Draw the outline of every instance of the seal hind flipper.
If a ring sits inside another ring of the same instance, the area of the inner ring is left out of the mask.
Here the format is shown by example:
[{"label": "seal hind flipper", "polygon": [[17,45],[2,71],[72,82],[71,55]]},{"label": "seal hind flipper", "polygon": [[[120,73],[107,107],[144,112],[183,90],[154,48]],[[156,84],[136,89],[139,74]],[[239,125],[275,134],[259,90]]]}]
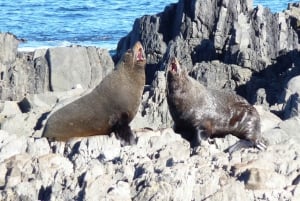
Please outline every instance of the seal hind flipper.
[{"label": "seal hind flipper", "polygon": [[258,149],[264,151],[262,150],[266,150],[267,147],[265,143],[259,140],[256,141],[258,142],[255,142],[247,140],[242,140],[242,139],[240,140],[226,149],[225,152],[228,152],[230,154],[243,148],[247,148],[254,147]]},{"label": "seal hind flipper", "polygon": [[229,147],[225,150],[224,151],[229,153],[230,154],[243,148],[247,148],[254,147],[255,145],[252,141],[244,140],[239,140],[239,141]]}]

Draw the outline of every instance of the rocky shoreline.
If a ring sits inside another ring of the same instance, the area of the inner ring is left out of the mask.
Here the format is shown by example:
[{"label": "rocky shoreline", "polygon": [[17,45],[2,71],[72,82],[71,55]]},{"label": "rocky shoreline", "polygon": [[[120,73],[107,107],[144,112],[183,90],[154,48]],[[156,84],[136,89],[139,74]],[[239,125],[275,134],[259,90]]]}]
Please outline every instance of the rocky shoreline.
[{"label": "rocky shoreline", "polygon": [[[299,108],[300,76],[299,37],[300,4],[290,4],[288,9],[280,13],[272,14],[268,8],[259,7],[253,8],[252,1],[214,0],[181,1],[167,6],[163,12],[152,16],[143,16],[135,21],[132,31],[119,42],[116,54],[112,59],[107,50],[93,47],[72,46],[37,50],[30,52],[17,52],[19,40],[12,34],[0,33],[0,125],[0,200],[248,200],[298,200],[300,196],[300,136],[297,130],[300,126]],[[58,106],[64,104],[85,93],[97,85],[103,77],[113,70],[114,64],[127,48],[133,45],[139,39],[145,48],[147,59],[147,82],[138,114],[131,124],[138,137],[137,145],[121,147],[120,142],[113,136],[99,136],[62,142],[50,142],[45,138],[41,138],[43,123],[48,113]],[[235,91],[246,98],[257,108],[260,114],[263,136],[268,143],[268,150],[245,149],[236,152],[231,156],[223,151],[238,139],[229,135],[224,139],[215,139],[203,144],[196,150],[192,150],[187,142],[172,130],[172,120],[169,114],[165,94],[165,64],[171,56],[176,56],[182,65],[190,70],[190,75],[208,87]]]}]

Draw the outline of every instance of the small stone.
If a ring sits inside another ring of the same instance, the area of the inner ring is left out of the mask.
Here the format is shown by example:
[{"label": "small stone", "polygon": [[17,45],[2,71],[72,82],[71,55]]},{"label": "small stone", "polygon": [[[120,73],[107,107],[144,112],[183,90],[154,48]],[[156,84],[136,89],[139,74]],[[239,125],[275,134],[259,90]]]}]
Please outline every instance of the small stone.
[{"label": "small stone", "polygon": [[28,140],[27,153],[28,153],[34,157],[37,157],[51,153],[50,152],[50,147],[47,139],[45,138],[39,138],[35,139],[31,138]]}]

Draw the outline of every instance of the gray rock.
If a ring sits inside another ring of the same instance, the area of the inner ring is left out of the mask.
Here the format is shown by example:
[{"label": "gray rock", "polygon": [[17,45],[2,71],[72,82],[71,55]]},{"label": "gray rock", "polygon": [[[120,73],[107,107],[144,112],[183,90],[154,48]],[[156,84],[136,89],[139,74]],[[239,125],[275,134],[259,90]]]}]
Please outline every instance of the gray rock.
[{"label": "gray rock", "polygon": [[195,64],[190,72],[191,76],[200,82],[205,86],[209,88],[217,89],[221,89],[234,90],[238,87],[244,85],[250,80],[252,75],[252,71],[246,68],[243,68],[239,66],[235,65],[229,65],[222,63],[218,61],[213,61],[211,62],[203,62]]},{"label": "gray rock", "polygon": [[[7,33],[1,33],[0,36],[0,42],[1,46],[0,51],[0,60],[2,65],[8,64],[15,61],[19,42],[17,38],[13,34]],[[3,70],[1,73],[1,78],[3,75]]]},{"label": "gray rock", "polygon": [[[137,131],[138,140],[137,145],[121,147],[119,141],[113,137],[103,136],[72,140],[66,143],[51,143],[51,150],[45,138],[35,139],[28,137],[22,140],[28,143],[27,148],[20,153],[16,153],[0,163],[0,170],[6,176],[0,176],[0,183],[3,189],[1,195],[3,199],[13,199],[17,200],[33,198],[55,200],[116,200],[120,199],[131,200],[159,200],[163,199],[180,200],[200,200],[204,199],[217,200],[222,199],[226,200],[239,199],[254,200],[260,198],[275,200],[275,198],[292,199],[295,187],[288,190],[286,186],[293,186],[299,174],[297,171],[300,166],[299,161],[299,153],[300,143],[291,139],[295,137],[289,136],[290,140],[270,145],[267,150],[262,152],[254,149],[246,149],[234,153],[231,158],[222,149],[232,143],[222,139],[217,139],[211,144],[206,144],[198,148],[198,152],[191,152],[189,143],[170,129],[158,131]],[[14,138],[9,139],[8,134],[2,140],[16,142]],[[5,143],[0,146],[1,150],[9,144]],[[260,191],[251,189],[258,189],[268,193],[262,195]],[[8,146],[15,148],[15,142]],[[29,189],[24,189],[27,184]]]},{"label": "gray rock", "polygon": [[35,174],[36,179],[41,179],[42,185],[45,186],[49,186],[51,183],[54,187],[58,188],[53,184],[57,183],[57,185],[63,185],[64,181],[64,178],[69,177],[74,173],[73,165],[67,158],[62,156],[58,154],[49,154],[43,155],[37,158],[36,169],[37,169],[36,176]]},{"label": "gray rock", "polygon": [[28,140],[28,144],[27,147],[28,147],[26,152],[32,156],[34,157],[38,157],[44,155],[49,154],[51,150],[48,142],[46,138],[41,138],[33,139],[35,138],[31,138]]},{"label": "gray rock", "polygon": [[283,94],[283,99],[284,97],[285,102],[283,110],[284,114],[284,118],[287,119],[292,117],[299,116],[300,108],[300,100],[299,96],[300,92],[300,76],[295,76],[288,82],[285,90]]},{"label": "gray rock", "polygon": [[[18,102],[3,102],[0,106],[2,113],[0,136],[0,200],[297,200],[299,196],[299,157],[300,141],[296,131],[299,127],[299,120],[298,116],[283,121],[267,110],[272,109],[280,113],[283,105],[295,105],[287,103],[290,96],[283,95],[284,88],[294,88],[291,78],[298,74],[299,59],[298,52],[293,50],[298,48],[298,30],[297,25],[299,5],[293,3],[285,13],[272,14],[268,9],[262,7],[252,8],[252,1],[240,1],[226,0],[221,2],[204,0],[180,1],[165,8],[164,12],[153,16],[147,16],[137,19],[130,34],[120,41],[116,58],[137,40],[141,40],[146,49],[147,59],[147,86],[140,106],[139,113],[131,124],[137,136],[137,144],[122,147],[114,135],[72,139],[66,142],[49,141],[45,138],[40,138],[41,131],[46,114],[86,93],[86,89],[95,86],[113,67],[107,51],[90,47],[74,47],[37,50],[31,53],[17,53],[17,39],[11,35],[0,34],[1,55],[6,60],[0,60],[0,65],[4,71],[0,72],[1,86],[0,96],[2,100],[14,100]],[[256,106],[261,118],[263,136],[268,142],[268,150],[262,151],[252,148],[244,149],[234,152],[231,156],[223,151],[239,139],[228,134],[225,138],[204,141],[195,149],[191,149],[189,143],[171,129],[172,121],[169,114],[165,96],[166,85],[164,69],[170,56],[177,56],[184,67],[190,71],[190,75],[211,88],[220,88],[224,90],[235,90],[252,102],[263,106]],[[68,83],[60,77],[64,73],[68,74]],[[71,90],[78,83],[83,87]]]},{"label": "gray rock", "polygon": [[106,197],[105,196],[105,200],[118,200],[131,201],[132,199],[131,200],[130,188],[130,184],[127,182],[122,181],[118,181],[115,185],[113,185],[109,191]]},{"label": "gray rock", "polygon": [[12,134],[18,135],[19,136],[23,136],[27,135],[28,136],[32,136],[34,132],[34,129],[36,125],[37,120],[39,116],[40,115],[34,114],[36,113],[24,114],[23,113],[15,115],[5,118],[1,125],[1,129],[6,131]]},{"label": "gray rock", "polygon": [[[202,82],[206,82],[207,86],[235,90],[252,103],[263,104],[266,108],[282,103],[280,96],[288,80],[300,72],[299,67],[300,61],[297,50],[299,46],[298,41],[300,31],[298,30],[297,23],[299,19],[299,4],[290,5],[289,10],[279,13],[273,13],[267,8],[260,6],[253,8],[252,1],[236,1],[228,0],[220,2],[205,0],[198,0],[190,2],[183,1],[167,6],[163,12],[152,16],[144,16],[136,20],[131,32],[125,37],[121,39],[118,45],[117,53],[114,59],[118,60],[124,51],[137,40],[140,40],[145,47],[148,65],[152,72],[147,72],[147,84],[151,84],[156,77],[155,71],[165,69],[165,65],[171,56],[176,56],[182,65],[194,74]],[[276,111],[281,113],[281,108]],[[214,60],[218,60],[217,64]]]},{"label": "gray rock", "polygon": [[17,102],[15,101],[5,101],[3,102],[1,108],[2,106],[1,112],[1,116],[5,116],[7,117],[12,116],[17,114],[21,114],[21,111],[19,107]]},{"label": "gray rock", "polygon": [[1,141],[0,139],[1,144],[0,151],[0,162],[3,162],[4,160],[9,158],[13,156],[21,153],[25,153],[27,146],[26,137],[24,136],[19,136],[11,134],[6,133],[1,130],[1,136],[0,134]]},{"label": "gray rock", "polygon": [[91,47],[81,47],[77,46],[71,47],[61,47],[46,49],[39,49],[32,52],[17,52],[18,42],[17,38],[10,34],[0,33],[0,43],[1,47],[0,54],[0,64],[1,68],[0,77],[0,86],[1,84],[0,97],[1,100],[8,100],[21,101],[26,95],[31,94],[43,93],[49,91],[56,91],[69,90],[73,88],[78,84],[82,85],[84,89],[92,88],[96,86],[102,79],[106,75],[113,69],[113,62],[107,50]]},{"label": "gray rock", "polygon": [[300,125],[300,117],[296,116],[298,117],[296,117],[286,120],[279,124],[279,127],[288,134],[289,137],[299,142],[300,142],[300,136],[296,133],[298,132],[296,132]]},{"label": "gray rock", "polygon": [[260,105],[255,105],[257,106],[254,106],[258,112],[260,116],[261,124],[261,129],[262,133],[271,129],[278,127],[279,125],[282,121],[279,117],[272,113],[266,110],[265,107],[264,107]]},{"label": "gray rock", "polygon": [[263,133],[263,137],[267,142],[268,145],[279,144],[284,142],[288,140],[289,140],[289,135],[283,130],[278,128],[275,128],[268,130],[264,132]]},{"label": "gray rock", "polygon": [[64,91],[69,90],[73,88],[78,84],[82,85],[84,89],[91,88],[97,85],[107,73],[111,71],[113,64],[111,63],[107,66],[101,66],[99,55],[96,48],[88,47],[61,47],[59,48],[51,48],[47,50],[46,56],[49,66],[51,75],[50,80],[50,89],[54,91]]},{"label": "gray rock", "polygon": [[136,116],[131,123],[132,129],[138,129],[147,127],[155,130],[157,129],[170,127],[172,124],[172,119],[168,111],[168,107],[166,97],[166,82],[165,73],[161,71],[158,71],[155,76],[156,76],[150,89],[146,90],[142,97],[142,101],[139,107],[139,110]]}]

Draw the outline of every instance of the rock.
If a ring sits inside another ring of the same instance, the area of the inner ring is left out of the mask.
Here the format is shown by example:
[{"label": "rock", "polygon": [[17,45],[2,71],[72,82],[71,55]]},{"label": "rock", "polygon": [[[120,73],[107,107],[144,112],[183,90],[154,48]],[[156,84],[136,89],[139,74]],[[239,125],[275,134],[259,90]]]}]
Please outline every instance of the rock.
[{"label": "rock", "polygon": [[118,140],[113,136],[114,137],[104,136],[91,136],[93,137],[83,138],[82,140],[75,143],[74,144],[70,151],[71,152],[69,158],[74,162],[75,168],[79,171],[85,171],[87,167],[86,166],[87,163],[92,159],[98,159],[104,161],[111,161],[119,157],[121,148],[120,141]]},{"label": "rock", "polygon": [[[20,153],[22,154],[16,154],[11,157],[6,159],[5,161],[1,161],[1,162],[4,166],[5,163],[5,167],[3,173],[5,177],[5,185],[7,188],[14,187],[20,183],[21,183],[22,179],[22,172],[25,171],[29,171],[28,173],[29,175],[31,170],[32,172],[31,165],[31,158],[28,154],[24,154],[24,152]],[[30,175],[27,176],[30,177]]]},{"label": "rock", "polygon": [[42,185],[44,186],[53,185],[53,189],[54,187],[58,188],[53,184],[57,183],[57,185],[63,185],[65,181],[64,182],[64,178],[71,176],[72,173],[73,175],[73,164],[66,158],[57,154],[53,154],[52,153],[44,155],[38,157],[36,166],[37,172],[36,178],[38,178],[42,180]]},{"label": "rock", "polygon": [[[210,196],[204,198],[204,199],[209,198],[209,200],[215,201],[222,200],[226,201],[235,200],[253,200],[253,197],[244,189],[242,184],[240,183],[234,182],[236,183],[231,182],[223,188],[218,191]],[[229,193],[227,192],[232,192],[233,188],[234,190],[235,188],[234,193]]]},{"label": "rock", "polygon": [[[228,0],[219,4],[209,1],[195,1],[191,2],[179,1],[178,4],[168,6],[163,13],[152,16],[146,16],[136,21],[132,31],[127,37],[122,39],[118,46],[118,54],[128,48],[125,44],[130,45],[127,41],[133,42],[138,39],[137,34],[142,35],[141,39],[146,48],[146,52],[153,54],[152,52],[159,52],[163,54],[167,52],[159,50],[159,44],[168,44],[172,40],[181,40],[179,36],[181,36],[189,46],[187,53],[183,50],[180,51],[184,55],[180,56],[178,50],[175,56],[179,58],[189,57],[193,63],[204,61],[209,61],[217,58],[226,63],[233,63],[251,68],[263,68],[272,63],[270,59],[276,57],[280,49],[288,49],[292,50],[296,47],[298,42],[293,39],[286,44],[286,37],[295,38],[295,34],[292,29],[284,33],[283,26],[276,26],[280,23],[288,28],[289,27],[287,19],[279,22],[278,18],[270,12],[270,10],[262,7],[252,8],[252,1],[244,1],[232,2]],[[160,27],[164,25],[166,27],[159,29],[153,29],[150,32],[147,27]],[[278,37],[285,42],[278,47],[279,41],[274,39]],[[156,34],[160,33],[163,37],[164,41],[159,37],[154,37],[153,32]],[[255,31],[259,31],[259,35],[253,35]],[[266,21],[271,22],[261,26]],[[235,30],[235,34],[231,33],[232,29]],[[271,42],[266,46],[267,40]],[[252,61],[248,59],[254,57]],[[257,40],[258,37],[263,40]],[[180,44],[173,43],[177,46]],[[172,47],[168,46],[169,50]]]},{"label": "rock", "polygon": [[82,85],[84,89],[91,88],[97,85],[107,73],[111,71],[113,65],[111,64],[107,66],[101,66],[99,55],[96,48],[76,47],[61,47],[59,48],[53,48],[47,50],[46,57],[49,63],[49,67],[51,70],[50,86],[50,90],[57,91],[64,91],[69,90],[73,88],[78,84]]},{"label": "rock", "polygon": [[293,193],[294,197],[293,197],[292,201],[296,201],[300,196],[300,187],[298,184],[293,191]]},{"label": "rock", "polygon": [[20,101],[28,94],[34,94],[43,93],[49,91],[61,91],[73,89],[77,84],[81,84],[84,89],[94,88],[102,79],[106,75],[113,69],[113,62],[107,50],[93,47],[81,47],[77,46],[69,47],[61,47],[46,49],[39,49],[32,52],[17,52],[18,40],[12,34],[0,33],[0,44],[2,48],[0,51],[0,64],[1,68],[0,77],[1,83],[0,98],[1,100]]},{"label": "rock", "polygon": [[279,124],[279,127],[288,134],[289,137],[299,142],[300,142],[300,137],[296,132],[295,134],[295,129],[296,131],[298,127],[299,129],[300,123],[300,117],[295,117],[290,119],[289,119]]},{"label": "rock", "polygon": [[[66,143],[50,143],[51,147],[45,138],[36,138],[26,137],[21,140],[27,143],[27,148],[9,157],[0,163],[0,169],[5,176],[0,175],[0,184],[2,191],[0,199],[16,199],[36,197],[40,200],[83,200],[121,199],[130,200],[159,200],[163,199],[182,200],[199,200],[208,199],[215,200],[222,199],[226,200],[239,199],[255,200],[256,198],[273,199],[280,197],[288,200],[293,198],[294,188],[286,188],[287,186],[296,185],[300,164],[298,159],[300,143],[290,140],[270,145],[266,151],[259,151],[255,149],[245,149],[234,153],[231,158],[223,151],[223,147],[229,146],[227,141],[222,139],[217,139],[211,144],[206,144],[198,148],[197,153],[191,150],[188,142],[169,128],[158,131],[137,131],[138,140],[137,145],[121,147],[118,140],[113,137],[103,136],[72,140]],[[16,138],[3,137],[0,142],[5,142],[0,145],[1,154],[4,147],[9,146],[15,150]],[[0,136],[9,135],[3,131]],[[261,195],[261,190],[268,193]],[[10,144],[5,141],[14,142]]]},{"label": "rock", "polygon": [[288,82],[285,90],[283,94],[285,95],[283,95],[285,102],[285,104],[283,110],[285,120],[286,119],[297,116],[299,116],[300,108],[300,101],[299,97],[300,91],[300,76],[295,76]]},{"label": "rock", "polygon": [[38,157],[44,155],[49,154],[51,150],[48,142],[46,138],[39,138],[35,139],[31,138],[28,141],[28,147],[26,151],[28,153],[32,156],[34,157]]},{"label": "rock", "polygon": [[[169,58],[173,56],[177,57],[182,66],[186,67],[196,78],[210,87],[234,90],[245,98],[251,103],[263,104],[266,108],[282,103],[280,95],[289,79],[300,74],[300,62],[298,48],[298,29],[295,20],[299,6],[295,4],[286,11],[281,13],[273,13],[267,8],[260,6],[253,8],[252,1],[235,1],[227,0],[222,2],[197,0],[191,2],[183,1],[167,6],[163,12],[152,16],[143,16],[135,21],[132,31],[119,42],[116,55],[114,59],[117,60],[127,48],[137,40],[141,41],[144,46],[147,56],[148,68],[153,70],[147,73],[147,84],[151,84],[156,78],[155,71],[164,70]],[[277,112],[282,112],[279,108]]]},{"label": "rock", "polygon": [[1,116],[6,117],[12,116],[17,114],[21,114],[21,111],[19,107],[17,102],[15,101],[4,101],[3,105],[1,106],[2,108],[1,112]]},{"label": "rock", "polygon": [[[34,113],[30,113],[26,114],[21,113],[21,114],[14,115],[5,119],[2,124],[1,126],[2,130],[4,130],[10,133],[20,136],[32,136],[34,132],[34,129],[36,125],[37,119],[39,115]],[[17,121],[17,125],[16,123]]]},{"label": "rock", "polygon": [[284,142],[290,139],[288,134],[283,130],[278,128],[274,128],[263,132],[263,139],[265,139],[266,140],[268,145],[270,145],[279,144]]},{"label": "rock", "polygon": [[0,143],[1,141],[0,154],[0,163],[9,158],[13,156],[21,153],[25,153],[27,146],[26,137],[24,136],[18,136],[6,133],[6,132],[1,131],[1,135],[0,136],[1,138]]},{"label": "rock", "polygon": [[[221,2],[204,0],[182,1],[167,6],[162,13],[137,19],[131,32],[119,42],[116,59],[128,46],[140,39],[145,47],[147,56],[147,83],[138,114],[132,123],[137,139],[136,145],[122,146],[114,135],[72,139],[66,142],[52,141],[40,137],[44,122],[48,113],[85,94],[113,68],[111,59],[106,50],[89,47],[70,47],[39,50],[32,52],[17,52],[17,40],[12,34],[0,34],[0,81],[1,114],[0,147],[0,200],[297,200],[299,196],[300,140],[296,131],[299,127],[299,117],[290,111],[297,111],[297,99],[289,99],[297,90],[300,61],[298,49],[298,4],[289,5],[289,10],[281,13],[273,14],[269,9],[261,7],[253,8],[251,0],[243,1],[225,0]],[[190,75],[210,88],[218,88],[224,90],[234,90],[255,105],[261,117],[262,136],[269,143],[265,152],[252,148],[238,150],[230,155],[223,151],[237,141],[236,137],[228,135],[224,138],[203,141],[199,147],[191,149],[189,143],[171,129],[172,123],[165,96],[166,85],[164,69],[169,58],[173,55],[177,56]],[[285,111],[288,119],[281,120],[274,113],[283,118]],[[62,74],[67,74],[66,79],[62,79]]]},{"label": "rock", "polygon": [[218,61],[214,61],[210,62],[204,62],[198,63],[193,66],[193,68],[190,73],[192,77],[193,77],[200,82],[205,86],[209,88],[216,89],[223,89],[234,90],[238,87],[247,83],[250,79],[252,75],[252,74],[251,70],[234,65],[229,65],[222,63]]},{"label": "rock", "polygon": [[270,189],[284,188],[286,186],[283,184],[287,183],[284,181],[286,180],[284,176],[278,174],[273,172],[270,172],[270,170],[266,170],[262,169],[253,168],[241,173],[246,177],[245,180],[245,185],[246,189],[250,189],[254,190],[265,189],[269,188]]},{"label": "rock", "polygon": [[282,121],[279,117],[272,113],[266,110],[265,110],[263,106],[256,105],[255,107],[258,112],[260,116],[261,122],[261,131],[262,133],[271,129],[278,127],[279,123],[283,122]]},{"label": "rock", "polygon": [[[100,200],[106,195],[108,188],[109,185],[111,184],[109,180],[105,174],[105,167],[99,161],[95,160],[93,166],[92,165],[84,175],[83,182],[84,187],[85,185],[84,192],[84,198],[87,200]],[[101,188],[98,187],[101,186]]]},{"label": "rock", "polygon": [[[16,58],[17,50],[19,42],[17,38],[13,34],[9,33],[1,33],[0,36],[0,42],[1,46],[0,51],[0,57],[1,65],[7,64],[14,61]],[[1,75],[2,79],[1,80],[3,79],[3,72],[2,70]]]},{"label": "rock", "polygon": [[120,181],[118,181],[117,184],[113,185],[113,188],[112,186],[110,190],[109,188],[108,195],[107,194],[106,199],[111,200],[118,200],[131,201],[130,186],[128,182]]},{"label": "rock", "polygon": [[158,129],[170,127],[172,124],[172,119],[168,111],[168,107],[166,99],[166,83],[165,72],[159,71],[156,74],[155,80],[153,82],[153,86],[146,90],[142,97],[142,101],[139,107],[139,110],[136,116],[131,123],[131,127],[134,129],[144,128],[145,127],[150,128],[155,130]]}]

